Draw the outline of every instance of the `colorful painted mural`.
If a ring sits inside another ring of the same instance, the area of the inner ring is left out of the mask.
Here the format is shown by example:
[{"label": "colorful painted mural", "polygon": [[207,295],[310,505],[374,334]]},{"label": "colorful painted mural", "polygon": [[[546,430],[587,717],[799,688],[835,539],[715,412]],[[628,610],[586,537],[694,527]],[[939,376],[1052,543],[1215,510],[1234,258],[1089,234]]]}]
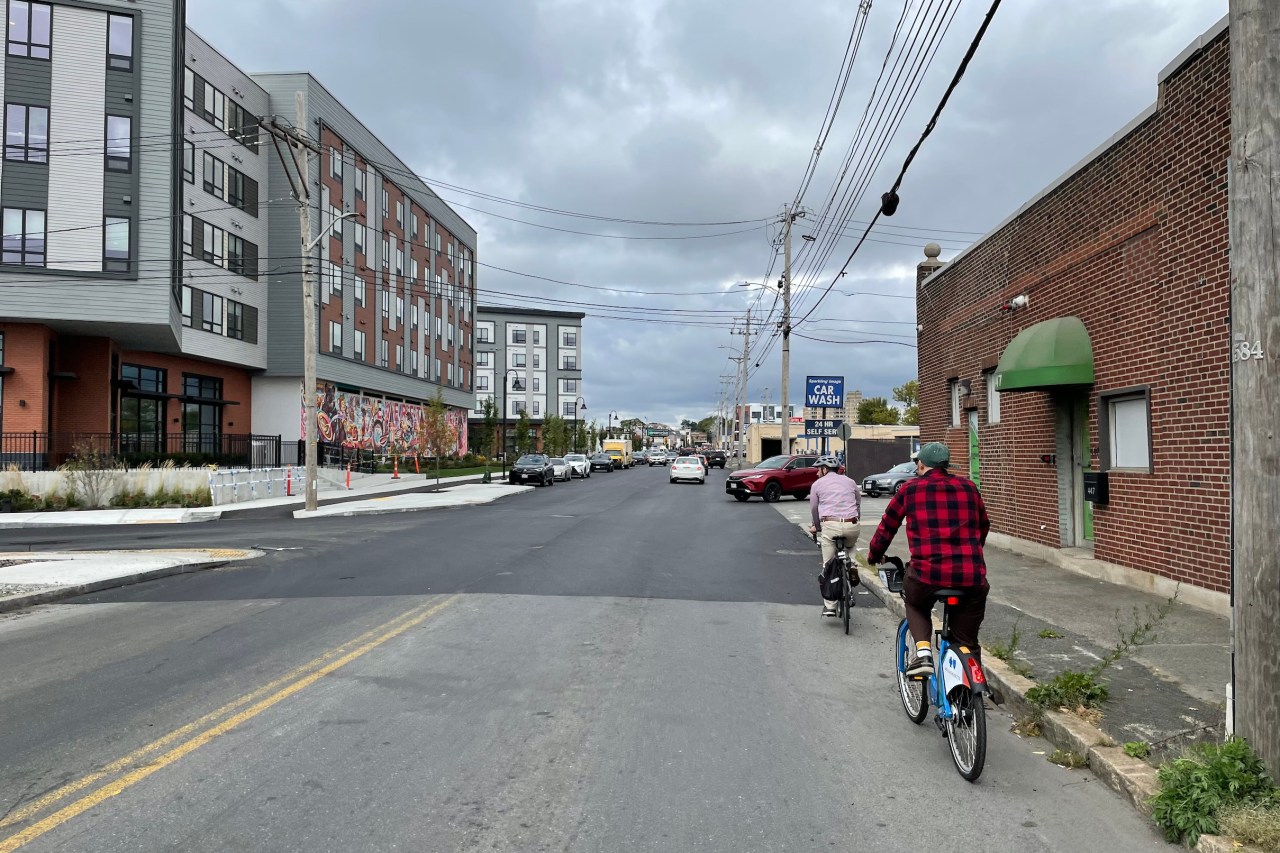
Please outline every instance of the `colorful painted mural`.
[{"label": "colorful painted mural", "polygon": [[[416,437],[424,406],[339,391],[332,385],[325,384],[319,387],[317,395],[319,437],[325,443],[386,453],[412,454],[421,451]],[[447,416],[458,437],[455,453],[464,453],[467,446],[467,411],[449,406]]]}]

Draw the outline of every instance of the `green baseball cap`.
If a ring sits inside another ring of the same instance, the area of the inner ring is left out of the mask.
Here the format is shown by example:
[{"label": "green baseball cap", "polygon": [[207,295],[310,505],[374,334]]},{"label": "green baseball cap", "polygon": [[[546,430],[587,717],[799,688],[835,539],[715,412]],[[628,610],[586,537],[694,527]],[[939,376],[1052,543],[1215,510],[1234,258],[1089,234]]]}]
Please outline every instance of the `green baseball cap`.
[{"label": "green baseball cap", "polygon": [[931,442],[922,446],[918,454],[918,461],[930,468],[933,468],[950,461],[949,449],[946,445],[938,442]]}]

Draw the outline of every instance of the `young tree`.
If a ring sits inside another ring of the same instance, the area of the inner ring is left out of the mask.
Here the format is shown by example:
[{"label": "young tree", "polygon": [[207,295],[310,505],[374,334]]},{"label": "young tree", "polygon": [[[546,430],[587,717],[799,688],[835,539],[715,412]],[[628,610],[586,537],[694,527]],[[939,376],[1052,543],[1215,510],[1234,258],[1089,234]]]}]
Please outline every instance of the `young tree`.
[{"label": "young tree", "polygon": [[544,418],[542,431],[544,451],[550,455],[558,457],[563,456],[569,443],[569,425],[560,415],[549,415]]},{"label": "young tree", "polygon": [[919,421],[918,390],[918,379],[912,379],[900,386],[895,387],[892,392],[895,400],[903,404],[904,410],[901,423],[911,425],[918,425]]},{"label": "young tree", "polygon": [[496,443],[499,421],[497,407],[492,398],[488,398],[483,401],[481,408],[483,415],[482,421],[471,432],[472,446],[476,451],[490,457],[496,456]]},{"label": "young tree", "polygon": [[868,424],[893,425],[900,423],[900,412],[888,403],[886,399],[882,397],[865,398],[859,405],[857,410],[858,424]]},{"label": "young tree", "polygon": [[536,446],[536,438],[527,411],[522,409],[514,428],[514,444],[517,455],[531,453]]},{"label": "young tree", "polygon": [[448,408],[443,400],[442,389],[437,388],[435,396],[424,405],[422,415],[417,428],[417,442],[420,449],[430,456],[435,457],[436,479],[438,485],[440,478],[440,461],[442,456],[456,451],[458,436],[457,430],[448,419]]}]

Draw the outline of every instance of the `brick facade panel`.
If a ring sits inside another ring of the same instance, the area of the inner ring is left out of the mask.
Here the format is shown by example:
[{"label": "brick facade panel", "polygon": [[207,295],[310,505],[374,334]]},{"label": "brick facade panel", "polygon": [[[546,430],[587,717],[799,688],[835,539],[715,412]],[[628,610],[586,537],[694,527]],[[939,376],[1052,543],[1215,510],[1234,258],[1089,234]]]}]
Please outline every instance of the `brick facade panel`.
[{"label": "brick facade panel", "polygon": [[[1094,544],[1096,557],[1217,590],[1227,589],[1229,520],[1227,162],[1230,142],[1228,41],[1225,32],[1162,83],[1159,111],[918,290],[921,437],[948,441],[957,472],[968,471],[968,428],[952,427],[948,380],[969,379],[973,392],[963,405],[978,410],[982,485],[996,531],[1056,547],[1060,545],[1058,471],[1040,458],[1056,452],[1055,402],[1062,394],[1013,392],[1001,395],[1001,422],[988,423],[984,374],[1019,331],[1052,317],[1077,316],[1084,322],[1093,344],[1095,383],[1088,391],[1091,468],[1100,467],[1098,393],[1136,386],[1149,387],[1153,473],[1111,472],[1109,505],[1094,512]],[[1000,307],[1019,293],[1029,295],[1032,307],[1011,313]]]}]

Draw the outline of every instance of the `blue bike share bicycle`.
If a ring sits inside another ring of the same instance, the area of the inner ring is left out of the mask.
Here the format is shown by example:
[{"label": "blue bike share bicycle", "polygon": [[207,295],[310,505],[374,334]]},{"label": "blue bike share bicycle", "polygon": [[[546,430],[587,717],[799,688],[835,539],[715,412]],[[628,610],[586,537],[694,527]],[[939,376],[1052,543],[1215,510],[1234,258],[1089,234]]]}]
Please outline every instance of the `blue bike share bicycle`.
[{"label": "blue bike share bicycle", "polygon": [[[954,763],[961,776],[971,782],[979,777],[984,767],[986,752],[986,722],[983,695],[991,693],[979,660],[967,647],[954,644],[950,631],[949,608],[957,604],[967,593],[962,589],[942,589],[935,594],[935,599],[943,604],[941,629],[934,629],[932,640],[935,673],[925,678],[909,678],[904,673],[915,654],[915,645],[905,617],[898,626],[895,648],[895,665],[900,697],[908,718],[918,725],[923,722],[931,703],[937,710],[935,722],[947,740]],[[905,566],[899,558],[887,556],[879,571],[881,580],[889,591],[902,594]]]}]

